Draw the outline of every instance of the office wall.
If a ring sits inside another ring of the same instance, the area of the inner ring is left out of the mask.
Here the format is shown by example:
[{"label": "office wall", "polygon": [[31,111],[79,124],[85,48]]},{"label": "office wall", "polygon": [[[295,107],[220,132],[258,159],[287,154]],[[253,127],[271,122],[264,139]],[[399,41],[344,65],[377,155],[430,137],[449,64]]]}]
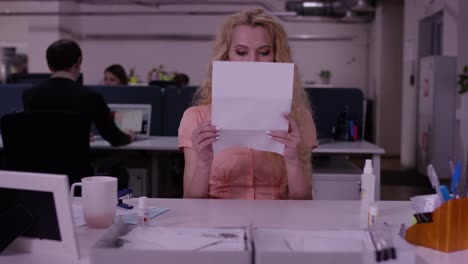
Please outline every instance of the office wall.
[{"label": "office wall", "polygon": [[[81,42],[89,54],[84,63],[85,67],[84,71],[87,82],[97,83],[102,79],[102,70],[111,63],[119,62],[127,68],[136,67],[136,72],[146,80],[147,72],[153,67],[162,64],[169,70],[175,70],[188,73],[194,84],[200,84],[205,77],[209,59],[212,53],[212,41],[180,41],[136,40],[131,38],[127,40],[118,42],[111,40],[85,40]],[[289,34],[311,34],[316,36],[333,38],[346,36],[350,36],[354,40],[330,41],[321,40],[307,41],[294,41],[290,43],[293,49],[294,58],[300,69],[303,80],[312,80],[319,81],[318,72],[323,69],[330,69],[333,75],[332,84],[339,86],[349,86],[358,87],[366,91],[367,47],[368,25],[359,24],[293,23],[282,22]],[[105,38],[111,34],[132,34],[140,36],[146,34],[186,34],[212,36],[217,33],[224,16],[143,16],[137,17],[122,16],[118,17],[88,17],[82,20],[82,34],[98,36]],[[234,8],[224,5],[222,10],[238,10],[239,6]],[[196,6],[182,7],[178,10],[188,9],[193,10]]]},{"label": "office wall", "polygon": [[401,105],[401,75],[402,55],[403,1],[395,0],[384,0],[380,1],[376,11],[375,19],[373,23],[371,33],[370,50],[372,55],[369,82],[369,86],[375,101],[376,143],[386,150],[386,155],[400,155]]},{"label": "office wall", "polygon": [[415,167],[416,159],[416,148],[417,98],[417,85],[411,85],[409,81],[411,74],[416,75],[419,62],[417,61],[418,47],[419,43],[418,34],[418,29],[419,21],[425,17],[432,15],[440,11],[444,11],[444,22],[442,46],[442,55],[454,56],[458,55],[458,27],[459,11],[458,4],[463,1],[455,0],[435,0],[431,2],[416,0],[405,0],[404,13],[404,35],[403,44],[404,50],[403,54],[402,95],[402,111],[401,118],[402,122],[401,133],[401,161],[402,165],[413,168]]},{"label": "office wall", "polygon": [[[113,63],[120,63],[128,69],[136,66],[136,71],[146,82],[147,72],[153,67],[163,64],[167,70],[187,72],[195,85],[201,83],[205,76],[213,41],[182,41],[142,40],[137,37],[159,34],[172,34],[215,35],[224,16],[152,16],[124,16],[40,17],[22,17],[23,29],[15,33],[32,48],[29,50],[31,71],[47,71],[44,59],[44,51],[48,43],[63,36],[78,38],[85,54],[83,69],[86,83],[97,83],[101,82],[103,69]],[[306,41],[291,41],[294,57],[301,70],[303,81],[311,80],[320,81],[318,74],[321,69],[330,69],[333,75],[332,84],[338,86],[360,87],[367,94],[368,42],[369,24],[300,23],[282,22],[289,34],[312,34],[318,40]],[[49,11],[155,11],[151,8],[121,5],[90,5],[65,2],[56,3]],[[156,10],[192,10],[232,11],[254,6],[247,5],[189,6],[182,5],[162,7]],[[284,9],[284,0],[262,1],[280,10]],[[19,8],[14,2],[10,0],[9,4],[12,10]],[[322,40],[347,37],[353,40]],[[4,2],[0,2],[0,10],[5,7]],[[20,8],[27,8],[28,4],[24,2]],[[28,21],[27,33],[25,27],[24,20]],[[138,35],[134,39],[131,35]],[[28,11],[37,11],[32,8]],[[1,35],[7,30],[3,29]]]}]

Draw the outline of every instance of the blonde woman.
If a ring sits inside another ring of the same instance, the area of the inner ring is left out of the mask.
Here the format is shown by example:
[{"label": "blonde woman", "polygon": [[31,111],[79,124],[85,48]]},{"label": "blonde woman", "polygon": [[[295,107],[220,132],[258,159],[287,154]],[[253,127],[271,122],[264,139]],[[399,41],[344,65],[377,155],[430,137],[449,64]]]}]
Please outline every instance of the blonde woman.
[{"label": "blonde woman", "polygon": [[[183,149],[185,160],[184,183],[184,198],[257,199],[312,199],[312,187],[311,150],[317,146],[315,125],[312,118],[310,108],[296,68],[295,73],[291,113],[285,113],[284,117],[288,120],[290,128],[288,132],[282,131],[272,131],[269,136],[274,140],[285,145],[284,155],[241,147],[229,148],[213,154],[212,144],[220,137],[219,128],[211,124],[211,79],[212,69],[210,64],[207,80],[197,92],[195,106],[187,109],[181,121],[179,129],[179,148]],[[283,62],[288,63],[292,62],[286,34],[282,26],[269,15],[259,9],[251,9],[231,15],[227,18],[222,26],[215,43],[213,61]]]}]

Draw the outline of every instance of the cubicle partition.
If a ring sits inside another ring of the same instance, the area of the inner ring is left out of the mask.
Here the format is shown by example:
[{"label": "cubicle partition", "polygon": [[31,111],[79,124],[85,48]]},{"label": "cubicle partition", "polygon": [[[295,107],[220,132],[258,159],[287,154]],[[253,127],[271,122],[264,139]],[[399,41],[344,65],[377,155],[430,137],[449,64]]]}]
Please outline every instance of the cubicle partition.
[{"label": "cubicle partition", "polygon": [[184,112],[188,108],[192,106],[194,93],[198,87],[169,87],[164,89],[163,96],[163,114],[162,118],[163,122],[163,136],[178,136],[178,128]]},{"label": "cubicle partition", "polygon": [[0,119],[5,115],[10,113],[19,112],[23,110],[22,98],[22,94],[24,90],[31,88],[32,84],[8,84],[4,85],[0,85]]},{"label": "cubicle partition", "polygon": [[357,88],[306,88],[308,98],[312,106],[313,114],[317,130],[317,134],[319,138],[333,138],[332,129],[341,114],[348,109],[348,116],[358,128],[358,139],[363,139],[363,110],[364,100],[362,91]]}]

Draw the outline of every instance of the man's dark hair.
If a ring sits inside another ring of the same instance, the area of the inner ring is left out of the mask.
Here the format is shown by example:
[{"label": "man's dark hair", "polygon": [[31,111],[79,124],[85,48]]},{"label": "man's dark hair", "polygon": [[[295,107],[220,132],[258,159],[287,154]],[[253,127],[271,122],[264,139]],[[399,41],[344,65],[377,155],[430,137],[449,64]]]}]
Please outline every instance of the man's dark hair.
[{"label": "man's dark hair", "polygon": [[49,67],[52,71],[56,71],[67,70],[73,66],[74,64],[78,63],[80,57],[82,57],[82,52],[79,46],[75,41],[67,39],[61,39],[56,41],[50,45],[47,49],[46,54],[47,62]]}]

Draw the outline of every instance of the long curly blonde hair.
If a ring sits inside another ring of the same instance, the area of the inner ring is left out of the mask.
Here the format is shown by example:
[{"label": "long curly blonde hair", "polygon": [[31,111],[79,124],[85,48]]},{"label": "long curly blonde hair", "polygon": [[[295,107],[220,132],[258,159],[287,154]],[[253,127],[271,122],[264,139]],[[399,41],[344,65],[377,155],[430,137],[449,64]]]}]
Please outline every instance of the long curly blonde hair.
[{"label": "long curly blonde hair", "polygon": [[[261,9],[248,9],[228,16],[222,25],[215,41],[214,48],[214,52],[211,61],[225,61],[229,60],[229,51],[231,43],[231,35],[235,26],[246,25],[254,27],[260,26],[266,29],[269,33],[273,42],[273,46],[274,62],[288,63],[292,63],[291,52],[287,40],[287,35],[282,25]],[[301,134],[301,140],[299,148],[299,155],[304,173],[306,176],[311,176],[311,149],[309,145],[305,143],[305,123],[311,115],[311,108],[301,81],[298,72],[297,66],[295,66],[294,76],[293,95],[291,110],[291,114],[298,126]],[[211,103],[212,87],[212,62],[208,67],[208,77],[197,91],[194,98],[194,105],[205,105]],[[271,152],[270,156],[273,163],[282,164],[284,173],[286,173],[283,156]]]}]

